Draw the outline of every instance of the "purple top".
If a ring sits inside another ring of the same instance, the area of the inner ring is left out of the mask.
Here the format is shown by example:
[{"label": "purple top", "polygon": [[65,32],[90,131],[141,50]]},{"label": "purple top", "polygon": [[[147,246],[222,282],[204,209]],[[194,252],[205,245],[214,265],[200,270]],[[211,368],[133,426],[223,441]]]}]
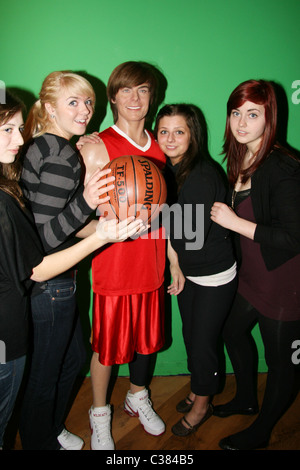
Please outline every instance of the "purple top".
[{"label": "purple top", "polygon": [[[294,257],[274,270],[268,271],[261,254],[260,244],[240,235],[240,239],[242,258],[242,263],[239,272],[239,284],[238,291],[247,301],[263,315],[275,320],[286,321],[300,320],[300,254]],[[250,195],[249,195],[239,203],[236,208],[236,213],[241,217],[250,221],[255,222],[253,210]]]}]

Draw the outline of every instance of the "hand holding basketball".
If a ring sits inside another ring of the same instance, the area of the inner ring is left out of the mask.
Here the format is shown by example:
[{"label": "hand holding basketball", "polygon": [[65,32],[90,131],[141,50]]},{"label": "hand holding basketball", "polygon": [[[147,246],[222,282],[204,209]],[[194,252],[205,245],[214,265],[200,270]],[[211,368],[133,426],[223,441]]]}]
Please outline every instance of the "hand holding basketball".
[{"label": "hand holding basketball", "polygon": [[87,204],[93,209],[97,208],[99,204],[105,203],[109,201],[108,191],[113,190],[114,186],[114,182],[115,178],[111,174],[111,170],[109,169],[102,170],[98,169],[92,176],[87,183],[84,190],[83,195]]},{"label": "hand holding basketball", "polygon": [[123,220],[130,216],[138,217],[147,224],[159,215],[159,207],[165,203],[167,193],[165,180],[157,166],[152,162],[142,156],[122,156],[110,161],[103,169],[111,168],[111,175],[115,177],[114,189],[106,191],[110,198],[107,204],[98,207],[100,214],[108,219]]},{"label": "hand holding basketball", "polygon": [[120,242],[125,240],[135,235],[142,229],[143,225],[141,220],[137,220],[133,217],[130,217],[118,223],[116,219],[108,220],[101,218],[98,223],[96,228],[96,232],[99,239],[112,243],[116,242]]}]

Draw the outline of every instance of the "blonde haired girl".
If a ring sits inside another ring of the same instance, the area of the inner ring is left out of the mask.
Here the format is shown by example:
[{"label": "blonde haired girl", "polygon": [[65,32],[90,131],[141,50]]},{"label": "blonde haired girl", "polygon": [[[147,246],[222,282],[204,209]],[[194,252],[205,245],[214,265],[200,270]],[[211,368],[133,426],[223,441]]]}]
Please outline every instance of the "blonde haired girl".
[{"label": "blonde haired girl", "polygon": [[[69,143],[72,136],[84,134],[93,114],[95,102],[95,94],[89,82],[79,75],[68,71],[57,71],[49,74],[43,81],[38,100],[30,111],[25,127],[26,152],[25,152],[21,182],[35,219],[36,225],[46,253],[58,252],[74,243],[74,235],[83,236],[82,228],[98,205],[109,198],[100,198],[106,190],[105,184],[113,182],[112,176],[98,181],[101,176],[108,175],[108,171],[102,172],[97,169],[84,186],[81,160],[77,150]],[[81,439],[65,431],[63,423],[67,406],[74,382],[85,361],[85,348],[83,344],[76,302],[76,268],[72,268],[47,282],[36,283],[31,298],[31,305],[34,335],[34,349],[21,419],[20,433],[24,449],[54,450],[60,447],[71,449],[80,449],[84,443]],[[84,230],[95,230],[94,220]]]}]

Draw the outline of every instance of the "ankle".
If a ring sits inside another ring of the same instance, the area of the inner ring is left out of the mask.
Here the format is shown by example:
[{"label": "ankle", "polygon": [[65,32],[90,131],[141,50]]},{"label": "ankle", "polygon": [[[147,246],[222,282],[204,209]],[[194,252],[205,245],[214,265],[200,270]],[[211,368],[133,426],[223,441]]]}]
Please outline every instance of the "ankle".
[{"label": "ankle", "polygon": [[208,408],[194,409],[194,405],[193,407],[185,416],[185,417],[190,424],[194,426],[195,425],[204,417],[207,412]]},{"label": "ankle", "polygon": [[210,398],[209,396],[205,396],[195,395],[194,403],[193,408],[195,411],[199,413],[206,412],[208,408],[210,402]]},{"label": "ankle", "polygon": [[195,401],[196,395],[192,392],[190,392],[187,396],[188,400],[192,403]]},{"label": "ankle", "polygon": [[102,404],[104,403],[102,402],[97,402],[99,403],[92,404],[91,408],[93,409],[91,410],[99,409],[103,409],[107,407],[108,406],[107,403]]},{"label": "ankle", "polygon": [[146,390],[146,387],[144,386],[137,386],[133,384],[130,383],[130,387],[129,392],[133,395],[137,393],[142,392]]}]

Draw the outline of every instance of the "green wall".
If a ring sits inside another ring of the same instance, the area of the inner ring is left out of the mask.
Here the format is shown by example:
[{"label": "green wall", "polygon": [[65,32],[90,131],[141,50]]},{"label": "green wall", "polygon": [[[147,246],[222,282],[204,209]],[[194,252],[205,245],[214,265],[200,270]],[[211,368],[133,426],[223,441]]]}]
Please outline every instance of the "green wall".
[{"label": "green wall", "polygon": [[[112,117],[105,100],[105,85],[113,68],[120,63],[129,60],[142,60],[150,62],[159,68],[167,81],[165,103],[184,101],[194,103],[202,109],[207,121],[209,132],[209,148],[212,156],[219,162],[225,121],[226,101],[233,88],[242,81],[252,78],[262,78],[275,81],[282,90],[282,134],[291,146],[300,149],[300,93],[299,24],[300,0],[254,0],[242,3],[238,0],[171,0],[144,2],[136,0],[105,2],[101,0],[53,0],[49,2],[42,0],[13,0],[2,3],[0,37],[1,45],[0,78],[8,87],[16,87],[29,105],[38,92],[45,76],[54,70],[67,69],[88,73],[97,92],[98,107],[92,130],[103,129],[112,124]],[[186,373],[186,360],[176,299],[172,299],[172,312],[167,321],[168,339],[166,349],[158,354],[154,373],[164,375]],[[85,330],[88,337],[91,293],[89,283],[89,259],[81,267],[79,282],[79,294],[81,314],[85,324]],[[261,340],[257,327],[254,331],[259,349],[259,369],[265,370]],[[118,373],[127,375],[127,366],[122,366]],[[226,355],[227,372],[231,372],[231,366]]]}]

